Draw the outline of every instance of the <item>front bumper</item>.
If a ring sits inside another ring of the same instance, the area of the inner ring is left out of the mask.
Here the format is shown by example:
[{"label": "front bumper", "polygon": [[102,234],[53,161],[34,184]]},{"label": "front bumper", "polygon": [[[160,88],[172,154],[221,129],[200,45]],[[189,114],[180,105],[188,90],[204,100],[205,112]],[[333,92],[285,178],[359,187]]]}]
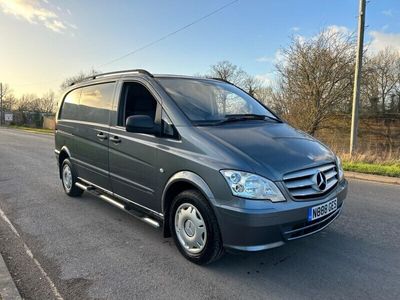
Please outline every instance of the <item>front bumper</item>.
[{"label": "front bumper", "polygon": [[[339,216],[343,206],[343,202],[347,194],[348,183],[344,178],[331,193],[322,199],[309,201],[297,201],[289,200],[283,203],[272,203],[268,201],[251,200],[238,198],[233,205],[218,204],[216,207],[216,213],[225,247],[228,248],[246,251],[256,251],[268,249],[280,246],[286,242],[316,233],[326,227]],[[330,214],[319,219],[310,222],[307,220],[308,212],[308,208],[321,204],[334,198],[337,198],[338,209]]]}]

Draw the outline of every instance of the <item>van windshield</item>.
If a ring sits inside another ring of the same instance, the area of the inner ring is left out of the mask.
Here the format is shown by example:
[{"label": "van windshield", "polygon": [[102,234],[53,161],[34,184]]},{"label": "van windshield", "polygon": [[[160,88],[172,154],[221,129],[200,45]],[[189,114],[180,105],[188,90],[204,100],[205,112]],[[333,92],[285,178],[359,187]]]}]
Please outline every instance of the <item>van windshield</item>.
[{"label": "van windshield", "polygon": [[236,116],[235,120],[239,120],[237,117],[240,116],[240,120],[267,118],[277,120],[275,116],[256,100],[240,89],[231,84],[215,80],[200,79],[170,78],[165,77],[163,78],[158,78],[158,81],[169,95],[176,103],[188,118],[196,125],[219,124],[227,120],[232,120],[232,116]]}]

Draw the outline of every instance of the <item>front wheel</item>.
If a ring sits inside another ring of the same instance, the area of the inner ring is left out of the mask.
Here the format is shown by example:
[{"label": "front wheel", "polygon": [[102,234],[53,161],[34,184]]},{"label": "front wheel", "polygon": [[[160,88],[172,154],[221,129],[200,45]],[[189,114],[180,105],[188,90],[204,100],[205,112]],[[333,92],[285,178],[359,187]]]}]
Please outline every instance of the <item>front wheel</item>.
[{"label": "front wheel", "polygon": [[204,196],[199,192],[195,190],[187,190],[177,195],[173,201],[170,213],[170,218],[169,222],[171,231],[176,244],[180,252],[189,260],[197,264],[207,264],[218,259],[223,253],[223,245],[217,221],[215,215]]},{"label": "front wheel", "polygon": [[77,182],[77,178],[71,163],[69,159],[67,158],[62,162],[61,171],[61,176],[63,187],[67,195],[73,197],[78,197],[82,195],[83,191],[74,184]]}]

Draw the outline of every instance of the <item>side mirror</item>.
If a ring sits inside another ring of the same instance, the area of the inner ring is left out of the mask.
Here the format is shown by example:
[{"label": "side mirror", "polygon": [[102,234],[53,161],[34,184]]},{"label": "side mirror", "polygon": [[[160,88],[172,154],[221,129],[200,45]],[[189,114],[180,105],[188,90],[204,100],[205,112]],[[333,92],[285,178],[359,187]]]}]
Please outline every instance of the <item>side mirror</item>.
[{"label": "side mirror", "polygon": [[146,115],[132,115],[134,116],[129,116],[126,120],[126,131],[129,132],[153,134],[155,133],[155,126],[154,121],[150,116]]}]

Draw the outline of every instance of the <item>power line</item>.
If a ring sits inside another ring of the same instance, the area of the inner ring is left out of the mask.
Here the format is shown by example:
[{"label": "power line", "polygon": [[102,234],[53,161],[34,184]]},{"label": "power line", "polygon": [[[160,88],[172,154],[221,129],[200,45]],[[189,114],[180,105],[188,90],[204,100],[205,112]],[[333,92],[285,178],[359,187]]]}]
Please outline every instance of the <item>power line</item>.
[{"label": "power line", "polygon": [[[240,0],[235,0],[226,4],[195,20],[159,38],[132,51],[114,59],[107,62],[98,66],[97,68],[100,68],[104,66],[108,65],[125,58],[140,51],[152,46],[157,43],[166,39],[194,25],[215,14],[230,6],[239,1]],[[43,82],[31,83],[27,83],[16,85],[14,86],[24,86],[37,85],[51,83],[62,80],[61,78]]]},{"label": "power line", "polygon": [[108,65],[125,58],[140,51],[152,46],[157,43],[166,39],[192,26],[213,15],[217,13],[230,6],[239,1],[240,0],[234,0],[203,16],[181,27],[176,30],[169,33],[151,42],[133,50],[133,51],[127,53],[123,55],[98,66],[98,68]]}]

